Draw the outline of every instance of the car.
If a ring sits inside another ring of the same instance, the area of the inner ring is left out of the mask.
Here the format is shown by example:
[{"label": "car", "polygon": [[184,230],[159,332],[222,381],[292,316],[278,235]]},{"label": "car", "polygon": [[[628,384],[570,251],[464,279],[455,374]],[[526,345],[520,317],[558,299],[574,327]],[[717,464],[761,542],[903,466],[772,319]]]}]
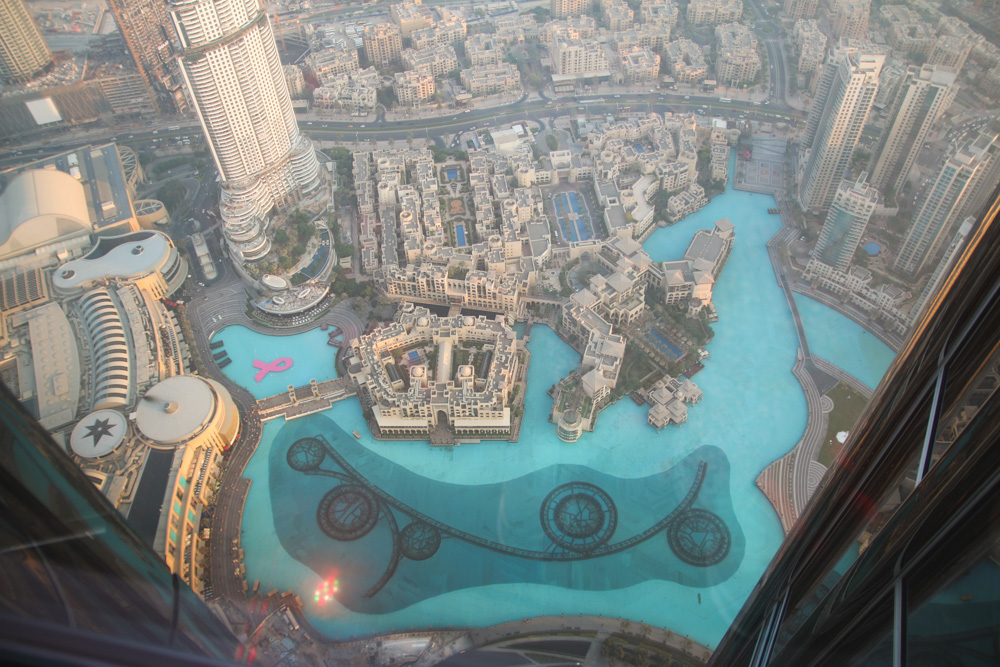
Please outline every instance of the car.
[{"label": "car", "polygon": [[314,122],[311,121],[307,122],[307,125],[312,125],[313,123]]},{"label": "car", "polygon": [[364,124],[363,124],[359,127],[364,128],[367,126]]},{"label": "car", "polygon": [[619,98],[622,96],[619,94],[614,95],[615,98]]},{"label": "car", "polygon": [[471,109],[467,109],[463,112],[466,113],[470,113],[471,111]]}]

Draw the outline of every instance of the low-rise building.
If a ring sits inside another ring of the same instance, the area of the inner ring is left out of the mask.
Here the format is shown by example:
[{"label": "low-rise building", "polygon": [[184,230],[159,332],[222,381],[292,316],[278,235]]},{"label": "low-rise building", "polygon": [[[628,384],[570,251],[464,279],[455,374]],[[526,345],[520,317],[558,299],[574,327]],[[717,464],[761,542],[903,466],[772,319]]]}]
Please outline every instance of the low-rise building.
[{"label": "low-rise building", "polygon": [[468,92],[474,95],[520,90],[521,86],[519,70],[509,63],[501,63],[497,65],[485,65],[462,70],[461,77],[462,82]]},{"label": "low-rise building", "polygon": [[345,45],[341,47],[326,48],[312,51],[306,60],[307,64],[317,78],[321,85],[327,85],[327,81],[345,74],[352,74],[359,71],[359,63],[358,50],[351,45]]},{"label": "low-rise building", "polygon": [[402,47],[402,36],[398,27],[391,24],[368,25],[363,32],[363,45],[366,56],[373,66],[380,68],[386,68],[400,62]]},{"label": "low-rise building", "polygon": [[465,40],[467,31],[465,19],[455,16],[451,16],[446,19],[438,21],[432,26],[415,30],[410,37],[413,48],[419,50],[448,45]]},{"label": "low-rise building", "polygon": [[459,64],[453,45],[447,44],[418,50],[408,49],[403,52],[403,64],[406,69],[428,74],[433,77],[439,77],[459,69]]},{"label": "low-rise building", "polygon": [[738,23],[726,23],[715,26],[716,48],[716,80],[725,85],[732,86],[752,82],[759,73],[761,65],[755,35],[745,26]]},{"label": "low-rise building", "polygon": [[707,78],[708,67],[701,49],[694,41],[685,38],[681,38],[670,42],[666,47],[663,55],[666,59],[671,74],[680,84],[699,84]]},{"label": "low-rise building", "polygon": [[435,92],[434,76],[425,72],[413,71],[407,71],[394,74],[393,90],[399,103],[408,106],[414,106],[430,98]]},{"label": "low-rise building", "polygon": [[626,52],[620,52],[620,63],[626,82],[630,84],[651,84],[656,82],[659,76],[660,56],[644,48],[636,48]]},{"label": "low-rise building", "polygon": [[799,74],[808,74],[819,70],[824,61],[826,52],[826,37],[819,28],[816,19],[795,21],[794,38],[799,51],[798,70]]},{"label": "low-rise building", "polygon": [[[367,408],[381,436],[425,435],[436,429],[444,429],[458,435],[501,437],[510,434],[512,414],[508,405],[518,372],[516,333],[501,320],[467,316],[440,317],[429,312],[427,308],[403,303],[396,321],[353,341],[354,361],[347,370],[367,398]],[[402,351],[417,352],[417,361],[410,355],[396,357]],[[466,362],[453,368],[453,358]]]},{"label": "low-rise building", "polygon": [[687,14],[687,23],[694,25],[727,23],[738,21],[743,13],[743,5],[742,0],[691,0],[688,5]]},{"label": "low-rise building", "polygon": [[398,27],[402,37],[410,37],[415,31],[431,27],[434,23],[433,13],[430,6],[426,6],[418,2],[401,2],[390,5],[389,16],[392,23]]},{"label": "low-rise building", "polygon": [[704,190],[698,183],[690,183],[685,191],[672,196],[668,200],[668,206],[667,210],[668,216],[672,222],[676,222],[686,216],[699,210],[708,203]]},{"label": "low-rise building", "polygon": [[632,25],[634,18],[633,10],[622,0],[606,0],[602,3],[602,18],[609,31],[615,32],[627,29]]},{"label": "low-rise building", "polygon": [[606,76],[610,73],[608,59],[603,47],[599,42],[576,40],[558,40],[549,45],[555,73],[561,76],[581,77]]},{"label": "low-rise building", "polygon": [[492,35],[486,34],[478,33],[468,37],[465,42],[465,47],[466,55],[472,67],[483,66],[498,65],[503,62],[503,50],[500,44],[494,39]]}]

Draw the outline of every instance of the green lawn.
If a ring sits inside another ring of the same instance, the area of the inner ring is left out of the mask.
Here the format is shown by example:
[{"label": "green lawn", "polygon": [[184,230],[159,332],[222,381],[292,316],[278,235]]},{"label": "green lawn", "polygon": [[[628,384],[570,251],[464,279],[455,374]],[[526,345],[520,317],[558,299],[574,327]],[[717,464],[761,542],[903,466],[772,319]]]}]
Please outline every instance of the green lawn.
[{"label": "green lawn", "polygon": [[830,467],[843,447],[835,438],[838,432],[851,430],[867,405],[868,400],[846,384],[840,383],[825,394],[834,402],[834,409],[829,415],[829,420],[827,432],[824,438],[827,442],[823,444],[818,458],[819,462],[825,466]]}]

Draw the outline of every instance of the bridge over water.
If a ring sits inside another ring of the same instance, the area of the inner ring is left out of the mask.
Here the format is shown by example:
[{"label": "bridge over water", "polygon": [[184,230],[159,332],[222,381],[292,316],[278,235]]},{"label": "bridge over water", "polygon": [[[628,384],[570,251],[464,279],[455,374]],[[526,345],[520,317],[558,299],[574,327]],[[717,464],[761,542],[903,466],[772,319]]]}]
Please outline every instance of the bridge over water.
[{"label": "bridge over water", "polygon": [[298,387],[291,387],[286,391],[257,401],[260,420],[266,421],[280,417],[290,420],[323,411],[331,407],[333,403],[357,395],[356,385],[348,378],[338,378],[322,382],[311,380],[309,385]]}]

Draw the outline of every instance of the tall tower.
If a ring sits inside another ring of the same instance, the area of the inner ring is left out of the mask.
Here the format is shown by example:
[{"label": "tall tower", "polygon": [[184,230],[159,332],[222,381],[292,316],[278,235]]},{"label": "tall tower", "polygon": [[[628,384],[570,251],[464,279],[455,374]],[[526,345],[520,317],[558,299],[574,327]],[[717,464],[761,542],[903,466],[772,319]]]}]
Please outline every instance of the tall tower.
[{"label": "tall tower", "polygon": [[960,225],[951,243],[946,250],[945,253],[933,272],[919,298],[910,311],[910,322],[914,323],[922,313],[929,299],[933,297],[938,291],[942,280],[953,265],[959,252],[964,246],[965,242],[975,224],[975,218],[969,216]]},{"label": "tall tower", "polygon": [[184,95],[182,79],[177,61],[179,39],[170,18],[165,0],[107,0],[124,41],[133,58],[159,112],[164,113],[174,113],[184,111],[187,105]]},{"label": "tall tower", "polygon": [[[841,181],[846,175],[852,155],[865,124],[878,87],[878,78],[885,56],[862,54],[855,47],[841,46],[827,62],[820,82],[823,88],[819,89],[807,123],[806,136],[811,142],[799,190],[799,202],[803,209],[828,210]],[[826,68],[834,68],[828,73]]]},{"label": "tall tower", "polygon": [[244,262],[262,259],[271,247],[264,232],[271,209],[286,207],[321,186],[320,168],[311,142],[298,130],[270,22],[259,0],[170,0],[170,12],[182,45],[181,72],[202,125],[222,181],[221,211],[232,253]]},{"label": "tall tower", "polygon": [[980,157],[982,164],[970,183],[970,191],[958,213],[957,219],[963,219],[968,216],[977,216],[986,203],[1000,179],[1000,118],[996,118],[986,125],[972,141],[972,148]]},{"label": "tall tower", "polygon": [[961,217],[961,213],[980,178],[989,165],[989,154],[974,140],[963,147],[955,149],[952,155],[946,160],[933,184],[925,194],[921,207],[908,228],[894,265],[898,271],[912,276],[919,273],[929,258],[933,257],[940,241]]},{"label": "tall tower", "polygon": [[955,84],[958,74],[957,70],[951,67],[926,65],[920,68],[910,67],[887,117],[894,119],[876,151],[871,183],[885,193],[888,188],[895,192],[900,191],[913,164],[922,148],[928,132],[940,116],[951,104],[957,91]]},{"label": "tall tower", "polygon": [[0,79],[7,83],[21,83],[32,79],[44,71],[52,61],[52,54],[37,25],[32,14],[25,5],[24,0],[3,0],[0,4]]},{"label": "tall tower", "polygon": [[847,180],[841,181],[823,225],[812,258],[840,271],[846,271],[867,225],[878,204],[878,190],[864,182],[868,174],[862,173],[860,178],[855,182]]}]

